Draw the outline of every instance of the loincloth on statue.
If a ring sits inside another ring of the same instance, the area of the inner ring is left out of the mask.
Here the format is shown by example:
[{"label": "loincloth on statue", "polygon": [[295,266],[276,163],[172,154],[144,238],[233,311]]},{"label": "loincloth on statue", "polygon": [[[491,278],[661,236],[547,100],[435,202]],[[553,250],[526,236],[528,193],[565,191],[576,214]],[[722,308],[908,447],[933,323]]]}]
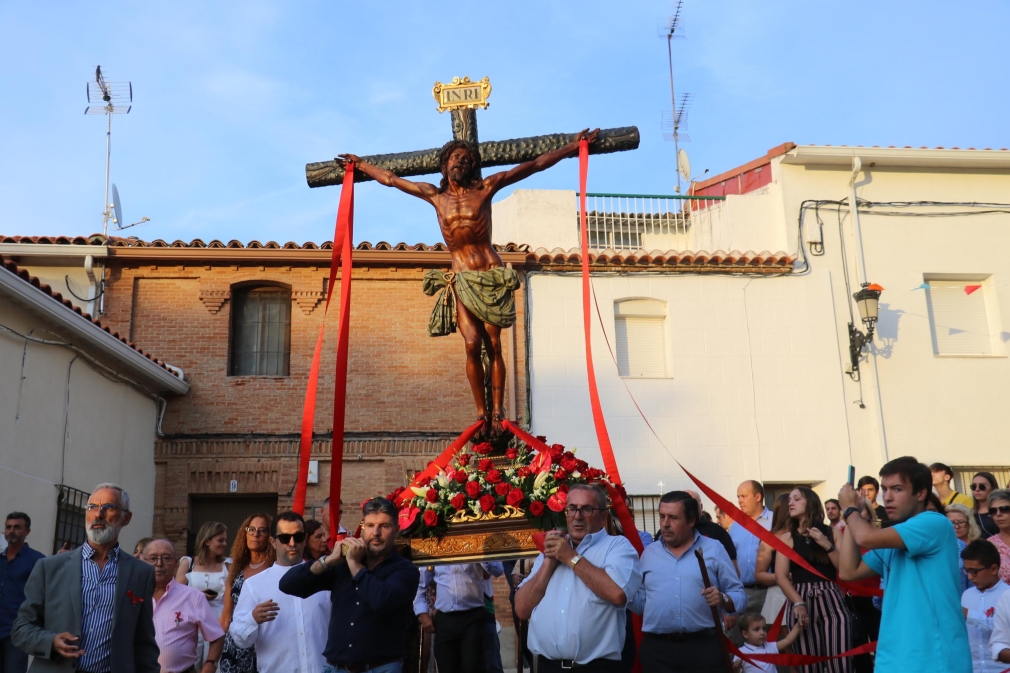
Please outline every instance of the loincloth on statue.
[{"label": "loincloth on statue", "polygon": [[483,271],[446,272],[438,270],[429,270],[423,277],[423,292],[430,297],[440,291],[429,320],[428,331],[429,336],[443,336],[455,332],[457,326],[455,301],[457,296],[466,308],[480,321],[505,328],[514,324],[516,317],[514,291],[519,288],[519,276],[512,268],[498,267]]}]

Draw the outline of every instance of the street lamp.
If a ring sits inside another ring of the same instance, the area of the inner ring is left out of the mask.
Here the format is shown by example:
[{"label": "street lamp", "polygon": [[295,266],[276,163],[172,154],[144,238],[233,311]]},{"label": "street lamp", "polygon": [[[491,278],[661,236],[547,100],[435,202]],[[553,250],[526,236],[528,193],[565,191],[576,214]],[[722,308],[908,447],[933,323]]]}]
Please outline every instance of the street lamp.
[{"label": "street lamp", "polygon": [[852,322],[848,323],[851,370],[848,374],[855,380],[859,380],[859,362],[863,351],[872,340],[875,324],[878,320],[879,298],[884,288],[877,284],[863,283],[861,289],[853,295],[857,305],[862,323],[866,326],[866,334],[856,328]]}]

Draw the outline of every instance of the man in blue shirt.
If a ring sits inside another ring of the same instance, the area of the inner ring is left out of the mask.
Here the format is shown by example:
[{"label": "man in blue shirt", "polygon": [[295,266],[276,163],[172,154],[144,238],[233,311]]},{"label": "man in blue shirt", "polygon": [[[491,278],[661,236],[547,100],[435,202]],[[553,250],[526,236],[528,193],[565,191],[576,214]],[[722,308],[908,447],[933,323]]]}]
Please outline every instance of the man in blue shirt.
[{"label": "man in blue shirt", "polygon": [[[694,529],[700,513],[697,502],[687,491],[672,491],[661,497],[659,508],[662,543],[648,546],[640,559],[644,582],[629,606],[633,611],[643,615],[643,638],[639,657],[644,673],[674,672],[681,673],[704,673],[721,670],[724,666],[719,630],[713,620],[712,607],[736,614],[747,607],[747,599],[742,584],[722,544],[701,535]],[[704,587],[699,561],[694,553],[701,548],[712,586]]]},{"label": "man in blue shirt", "polygon": [[[901,457],[887,463],[880,470],[882,496],[888,519],[896,525],[888,528],[876,528],[860,515],[867,501],[848,484],[843,486],[838,497],[846,526],[839,559],[839,577],[846,582],[880,576],[884,579],[885,588],[875,667],[878,673],[924,670],[964,673],[973,671],[960,599],[957,540],[952,526],[942,513],[926,511],[926,500],[931,491],[932,479],[929,468],[912,457]],[[869,550],[861,558],[860,548]]]},{"label": "man in blue shirt", "polygon": [[28,654],[15,647],[10,638],[13,623],[20,605],[25,599],[25,584],[35,564],[44,555],[29,546],[25,540],[31,529],[31,518],[24,512],[12,512],[6,516],[4,536],[8,544],[6,552],[0,555],[0,670],[4,673],[25,673],[28,665]]},{"label": "man in blue shirt", "polygon": [[[749,610],[760,612],[764,604],[767,591],[767,587],[758,584],[755,577],[757,556],[760,540],[739,524],[730,526],[729,535],[736,548],[736,565],[747,596]],[[737,490],[738,507],[746,514],[767,530],[771,528],[773,513],[763,505],[765,493],[762,484],[755,480],[748,480],[741,483]],[[731,633],[731,638],[738,646],[744,642],[738,628],[734,627]],[[729,619],[730,626],[736,619]]]},{"label": "man in blue shirt", "polygon": [[515,610],[520,619],[529,619],[528,647],[537,658],[538,673],[553,673],[574,668],[584,668],[605,673],[618,673],[621,669],[621,656],[626,634],[626,606],[630,597],[634,597],[641,583],[637,552],[626,538],[607,535],[605,528],[607,513],[606,493],[600,488],[589,484],[570,487],[565,510],[568,534],[553,530],[545,536],[544,551],[536,560],[531,573],[518,589],[515,599]]}]

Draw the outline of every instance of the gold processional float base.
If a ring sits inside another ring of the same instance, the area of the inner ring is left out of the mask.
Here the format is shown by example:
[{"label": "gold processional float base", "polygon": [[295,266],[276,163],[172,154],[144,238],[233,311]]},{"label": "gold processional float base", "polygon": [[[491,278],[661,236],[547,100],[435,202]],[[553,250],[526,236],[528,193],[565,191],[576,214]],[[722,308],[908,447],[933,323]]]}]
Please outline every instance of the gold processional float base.
[{"label": "gold processional float base", "polygon": [[534,557],[539,554],[533,536],[538,530],[532,527],[522,511],[507,505],[503,514],[485,514],[479,517],[458,513],[450,522],[450,531],[440,537],[421,537],[401,538],[397,540],[398,551],[416,565],[424,566],[504,560],[525,557]]}]

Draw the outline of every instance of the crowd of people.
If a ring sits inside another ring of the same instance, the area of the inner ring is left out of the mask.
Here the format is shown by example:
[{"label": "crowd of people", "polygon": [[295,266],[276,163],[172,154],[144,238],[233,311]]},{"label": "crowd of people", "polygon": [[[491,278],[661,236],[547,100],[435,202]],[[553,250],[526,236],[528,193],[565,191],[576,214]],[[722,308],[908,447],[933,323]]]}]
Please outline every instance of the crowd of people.
[{"label": "crowd of people", "polygon": [[[567,531],[548,531],[538,558],[418,568],[397,552],[398,512],[391,501],[375,497],[362,505],[360,530],[353,536],[292,512],[250,514],[229,549],[225,524],[208,521],[197,532],[193,557],[179,556],[172,541],[141,539],[131,555],[119,549],[119,534],[132,518],[128,493],[115,484],[100,484],[87,500],[84,545],[47,558],[29,546],[30,515],[12,511],[5,520],[6,549],[0,556],[0,673],[22,673],[33,656],[32,671],[207,673],[400,673],[407,670],[446,673],[502,672],[492,578],[506,577],[523,659],[540,673],[581,669],[614,673],[632,671],[636,658],[644,672],[793,671],[802,673],[931,670],[956,673],[1005,671],[1010,663],[1010,495],[988,471],[973,476],[970,496],[953,490],[951,468],[904,457],[886,463],[876,478],[867,475],[824,502],[805,486],[778,495],[769,511],[762,483],[748,479],[737,489],[738,510],[705,513],[698,493],[674,490],[660,497],[656,537],[636,531],[645,546],[642,554],[615,528],[605,491],[594,485],[571,486],[565,506]],[[640,617],[641,640],[636,643],[633,614]],[[329,521],[328,502],[319,518]]]}]

